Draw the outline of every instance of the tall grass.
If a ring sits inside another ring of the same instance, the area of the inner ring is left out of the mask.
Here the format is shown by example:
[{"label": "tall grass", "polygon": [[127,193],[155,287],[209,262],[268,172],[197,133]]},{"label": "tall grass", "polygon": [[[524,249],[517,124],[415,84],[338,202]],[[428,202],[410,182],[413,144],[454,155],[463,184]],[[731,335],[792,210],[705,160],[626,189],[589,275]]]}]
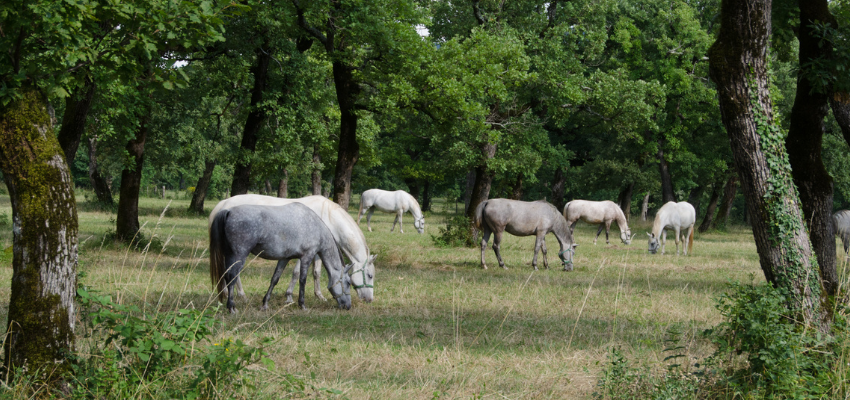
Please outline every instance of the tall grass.
[{"label": "tall grass", "polygon": [[[274,292],[268,312],[259,311],[275,262],[250,257],[242,277],[248,299],[237,299],[239,314],[218,313],[211,341],[239,338],[249,345],[266,347],[275,370],[255,366],[258,398],[279,398],[282,393],[305,393],[324,398],[430,399],[435,398],[588,398],[594,392],[611,348],[650,368],[662,368],[668,332],[677,331],[689,359],[707,357],[714,349],[699,333],[722,321],[714,303],[730,281],[762,280],[752,234],[745,227],[732,227],[725,232],[696,235],[693,255],[676,257],[672,241],[666,255],[649,255],[641,237],[651,224],[634,221],[629,226],[638,235],[631,246],[622,245],[614,234],[610,245],[591,243],[596,227],[579,224],[575,234],[578,244],[573,272],[561,272],[554,251],[550,251],[551,270],[533,271],[530,264],[535,239],[505,235],[501,250],[508,269],[480,270],[480,248],[437,247],[431,238],[442,222],[454,215],[454,206],[435,199],[434,212],[426,213],[426,234],[415,234],[410,215],[405,215],[406,233],[389,232],[394,216],[375,212],[372,221],[373,233],[363,230],[372,253],[377,254],[374,303],[366,304],[354,299],[351,311],[338,310],[333,301],[322,302],[308,294],[306,311],[285,303],[282,288]],[[148,246],[138,251],[105,239],[114,227],[114,213],[83,206],[80,213],[80,284],[111,296],[116,303],[135,306],[147,315],[189,308],[202,309],[217,305],[208,277],[207,218],[182,212],[188,207],[188,199],[141,199],[141,220]],[[0,297],[9,297],[10,260],[0,259]],[[8,199],[0,197],[0,213],[10,213]],[[0,324],[6,324],[8,311],[0,307]],[[487,247],[487,262],[496,265],[493,251]],[[304,391],[292,391],[294,381],[303,382]],[[0,236],[5,249],[10,243],[7,231]],[[557,242],[550,236],[550,250],[557,249]],[[89,346],[81,337],[81,353]]]}]

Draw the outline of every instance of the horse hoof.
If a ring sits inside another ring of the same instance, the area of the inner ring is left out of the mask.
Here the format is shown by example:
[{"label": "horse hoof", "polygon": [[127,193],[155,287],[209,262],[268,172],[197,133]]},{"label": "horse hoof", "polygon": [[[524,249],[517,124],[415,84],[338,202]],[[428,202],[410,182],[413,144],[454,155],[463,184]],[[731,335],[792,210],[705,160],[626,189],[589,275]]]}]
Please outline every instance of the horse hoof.
[{"label": "horse hoof", "polygon": [[230,314],[237,314],[238,312],[239,311],[235,308],[232,308],[229,310]]},{"label": "horse hoof", "polygon": [[301,310],[305,310],[307,309],[305,305],[301,304],[303,305],[300,305]]},{"label": "horse hoof", "polygon": [[483,264],[481,265],[482,269],[486,270],[488,269],[486,265]]},{"label": "horse hoof", "polygon": [[328,300],[322,295],[318,293],[316,293],[316,297],[320,300],[324,302]]},{"label": "horse hoof", "polygon": [[291,296],[287,296],[285,302],[287,304],[293,303],[294,301],[292,297]]},{"label": "horse hoof", "polygon": [[268,306],[269,305],[265,304],[260,308],[260,311],[266,311],[268,310]]}]

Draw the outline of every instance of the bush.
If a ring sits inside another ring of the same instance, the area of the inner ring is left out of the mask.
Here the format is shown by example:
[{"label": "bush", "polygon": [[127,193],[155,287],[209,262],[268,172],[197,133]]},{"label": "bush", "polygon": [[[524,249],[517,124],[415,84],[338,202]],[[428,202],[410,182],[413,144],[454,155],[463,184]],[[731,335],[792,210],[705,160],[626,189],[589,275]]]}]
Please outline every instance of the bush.
[{"label": "bush", "polygon": [[437,247],[474,247],[472,224],[470,220],[464,216],[455,216],[446,220],[446,228],[438,227],[439,234],[435,236],[432,233],[430,236]]}]

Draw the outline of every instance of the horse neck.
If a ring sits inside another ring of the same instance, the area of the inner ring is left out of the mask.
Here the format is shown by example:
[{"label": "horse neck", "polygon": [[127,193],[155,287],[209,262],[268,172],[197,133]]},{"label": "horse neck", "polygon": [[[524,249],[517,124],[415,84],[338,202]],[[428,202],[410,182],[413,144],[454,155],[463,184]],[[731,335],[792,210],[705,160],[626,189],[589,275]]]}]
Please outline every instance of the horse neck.
[{"label": "horse neck", "polygon": [[624,232],[628,230],[628,223],[623,212],[617,207],[615,215],[615,219],[621,232]]},{"label": "horse neck", "polygon": [[668,218],[666,213],[659,213],[654,220],[652,231],[655,237],[659,237],[663,228],[666,224]]},{"label": "horse neck", "polygon": [[570,234],[568,225],[566,221],[560,214],[556,212],[557,217],[554,222],[552,228],[552,232],[556,237],[559,243],[561,251],[564,251],[565,247],[571,245],[571,239],[569,243],[566,241]]},{"label": "horse neck", "polygon": [[410,196],[408,200],[408,206],[412,215],[417,219],[421,219],[422,218],[422,214],[421,209],[416,199],[411,196]]},{"label": "horse neck", "polygon": [[335,241],[331,237],[331,240],[324,240],[318,252],[317,252],[329,276],[334,276],[331,274],[335,271],[342,272],[345,267]]}]

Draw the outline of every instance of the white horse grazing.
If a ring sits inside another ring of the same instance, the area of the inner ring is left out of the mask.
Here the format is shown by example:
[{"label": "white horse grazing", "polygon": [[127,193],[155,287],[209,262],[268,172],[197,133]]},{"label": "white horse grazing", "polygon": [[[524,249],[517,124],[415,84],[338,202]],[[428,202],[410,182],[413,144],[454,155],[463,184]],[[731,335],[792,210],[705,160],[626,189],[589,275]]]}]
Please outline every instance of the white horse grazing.
[{"label": "white horse grazing", "polygon": [[842,210],[833,214],[832,218],[834,226],[835,235],[841,237],[846,256],[850,247],[850,210]]},{"label": "white horse grazing", "polygon": [[[674,230],[677,255],[679,254],[679,242],[682,241],[682,249],[685,256],[692,250],[693,242],[693,233],[696,216],[695,210],[693,206],[686,202],[681,202],[677,203],[671,201],[662,206],[657,213],[653,224],[652,233],[648,233],[649,237],[648,249],[650,253],[655,254],[659,246],[659,235],[661,238],[661,254],[664,254],[666,241],[666,229],[670,229]],[[688,247],[685,251],[685,235],[683,231],[684,227],[688,229]]]},{"label": "white horse grazing", "polygon": [[609,239],[610,224],[614,221],[616,221],[620,230],[620,237],[622,242],[627,245],[630,245],[632,236],[624,214],[618,205],[611,201],[599,201],[573,200],[565,205],[563,211],[563,215],[570,227],[572,234],[577,223],[580,220],[589,224],[600,224],[594,240],[594,246],[604,227],[606,235],[606,244],[610,244]]},{"label": "white horse grazing", "polygon": [[[325,197],[316,195],[293,199],[283,198],[252,194],[234,196],[219,202],[211,212],[209,219],[211,226],[216,214],[222,210],[245,204],[278,206],[297,202],[305,205],[315,212],[330,230],[335,241],[342,251],[354,264],[351,270],[352,285],[357,291],[362,300],[370,303],[373,299],[373,290],[375,270],[374,261],[376,256],[370,254],[362,231],[349,214],[335,203]],[[322,264],[321,260],[317,258],[314,264],[313,274],[314,278],[314,295],[324,301],[325,299],[321,292],[320,281]],[[292,292],[300,274],[300,265],[296,263],[293,273],[292,279],[286,294],[288,302],[292,302]],[[237,276],[236,286],[238,294],[244,297],[241,281]]]},{"label": "white horse grazing", "polygon": [[416,199],[406,192],[401,190],[393,191],[387,191],[379,189],[371,189],[362,193],[360,203],[358,218],[358,225],[360,222],[364,212],[368,210],[367,217],[367,227],[370,232],[372,231],[370,224],[371,217],[375,209],[388,213],[395,213],[396,217],[391,228],[392,233],[397,222],[400,227],[400,232],[403,233],[402,214],[408,211],[414,216],[414,226],[421,235],[424,231],[424,227],[425,221],[419,205]]}]

